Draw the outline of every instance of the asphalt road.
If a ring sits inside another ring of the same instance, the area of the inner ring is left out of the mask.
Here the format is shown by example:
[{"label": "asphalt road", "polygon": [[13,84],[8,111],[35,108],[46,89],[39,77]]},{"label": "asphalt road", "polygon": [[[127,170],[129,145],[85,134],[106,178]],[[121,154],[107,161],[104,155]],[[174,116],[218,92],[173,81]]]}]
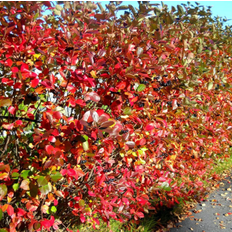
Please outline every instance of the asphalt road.
[{"label": "asphalt road", "polygon": [[220,182],[220,187],[210,194],[207,200],[198,204],[197,204],[196,208],[190,210],[190,214],[188,218],[181,222],[176,224],[177,227],[170,229],[170,232],[188,232],[192,231],[199,232],[227,232],[232,231],[232,178],[231,176]]}]

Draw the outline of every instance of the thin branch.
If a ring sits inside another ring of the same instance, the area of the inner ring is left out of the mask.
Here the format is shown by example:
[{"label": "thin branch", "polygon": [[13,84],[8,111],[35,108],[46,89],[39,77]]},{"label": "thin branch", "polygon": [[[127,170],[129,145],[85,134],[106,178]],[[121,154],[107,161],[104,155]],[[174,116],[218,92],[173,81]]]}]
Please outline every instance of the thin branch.
[{"label": "thin branch", "polygon": [[0,118],[7,119],[17,120],[16,119],[18,120],[22,120],[30,122],[37,122],[38,123],[42,121],[40,120],[36,120],[27,118],[19,117],[15,117],[9,116],[11,117],[7,116],[0,116]]},{"label": "thin branch", "polygon": [[2,152],[1,156],[3,156],[6,151],[7,150],[10,139],[10,137],[11,136],[7,135],[6,141],[3,152]]}]

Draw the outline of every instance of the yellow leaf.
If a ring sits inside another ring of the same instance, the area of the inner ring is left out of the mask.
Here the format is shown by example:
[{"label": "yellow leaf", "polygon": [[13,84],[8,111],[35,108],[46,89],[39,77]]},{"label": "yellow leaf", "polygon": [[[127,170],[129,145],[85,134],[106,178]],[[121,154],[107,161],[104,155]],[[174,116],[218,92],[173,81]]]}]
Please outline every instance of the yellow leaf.
[{"label": "yellow leaf", "polygon": [[96,73],[93,69],[90,73],[93,78],[97,78]]},{"label": "yellow leaf", "polygon": [[31,143],[29,143],[29,147],[32,148],[35,146]]},{"label": "yellow leaf", "polygon": [[34,54],[33,57],[34,57],[34,61],[35,61],[42,55],[40,54]]},{"label": "yellow leaf", "polygon": [[3,98],[1,99],[0,100],[0,107],[5,106],[11,106],[12,104],[12,103],[11,99],[7,98]]},{"label": "yellow leaf", "polygon": [[13,198],[7,197],[7,203],[10,203],[12,199]]}]

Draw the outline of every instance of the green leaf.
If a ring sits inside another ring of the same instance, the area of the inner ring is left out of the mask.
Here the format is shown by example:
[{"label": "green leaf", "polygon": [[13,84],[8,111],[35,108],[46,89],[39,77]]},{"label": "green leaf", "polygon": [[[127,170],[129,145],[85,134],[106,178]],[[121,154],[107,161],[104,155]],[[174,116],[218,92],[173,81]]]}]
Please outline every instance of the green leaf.
[{"label": "green leaf", "polygon": [[39,186],[44,186],[48,184],[48,182],[47,180],[44,176],[40,176],[37,180]]},{"label": "green leaf", "polygon": [[0,232],[7,232],[7,230],[5,229],[0,229]]},{"label": "green leaf", "polygon": [[126,5],[122,5],[118,7],[117,10],[127,10],[129,7]]},{"label": "green leaf", "polygon": [[4,184],[0,184],[0,197],[3,198],[4,198],[7,193],[7,186]]},{"label": "green leaf", "polygon": [[60,16],[61,15],[61,11],[54,9],[54,11],[55,15]]},{"label": "green leaf", "polygon": [[164,190],[167,191],[171,191],[171,187],[169,186],[168,182],[163,182],[160,187]]},{"label": "green leaf", "polygon": [[57,211],[57,209],[54,205],[53,207],[52,205],[51,210],[52,213],[56,213]]},{"label": "green leaf", "polygon": [[16,184],[12,184],[14,185],[12,186],[15,192],[19,189],[19,183],[14,183]]},{"label": "green leaf", "polygon": [[184,11],[182,6],[181,5],[177,5],[178,13],[180,14],[184,14]]},{"label": "green leaf", "polygon": [[130,107],[126,107],[123,111],[124,114],[127,115],[131,115],[132,113],[132,111]]},{"label": "green leaf", "polygon": [[19,173],[15,172],[13,173],[12,174],[12,179],[18,179],[19,175]]},{"label": "green leaf", "polygon": [[96,155],[93,153],[87,153],[87,156],[90,157],[94,157]]},{"label": "green leaf", "polygon": [[33,225],[33,229],[36,230],[40,229],[41,228],[41,224],[39,222],[35,222]]},{"label": "green leaf", "polygon": [[58,5],[55,6],[57,7],[55,7],[57,11],[62,11],[63,7],[62,9],[62,6]]},{"label": "green leaf", "polygon": [[23,179],[27,179],[28,175],[32,173],[31,172],[30,170],[23,170],[21,173],[21,177],[23,177]]},{"label": "green leaf", "polygon": [[50,183],[48,183],[48,184],[43,186],[39,188],[40,192],[45,195],[52,191],[52,187]]},{"label": "green leaf", "polygon": [[83,149],[86,151],[90,150],[89,149],[89,145],[88,141],[84,141],[86,142],[83,142]]},{"label": "green leaf", "polygon": [[138,93],[139,92],[143,91],[146,87],[146,85],[142,84],[140,84],[137,88]]},{"label": "green leaf", "polygon": [[3,215],[2,209],[0,209],[0,221],[2,219]]},{"label": "green leaf", "polygon": [[57,182],[59,180],[63,177],[61,173],[59,172],[54,172],[56,173],[52,173],[50,176],[50,177],[53,182]]},{"label": "green leaf", "polygon": [[37,12],[34,16],[34,20],[36,20],[39,16],[39,12]]},{"label": "green leaf", "polygon": [[209,90],[211,90],[213,87],[214,82],[213,84],[213,82],[209,82],[207,88]]},{"label": "green leaf", "polygon": [[83,207],[85,205],[85,201],[82,199],[80,200],[79,201],[79,205]]}]

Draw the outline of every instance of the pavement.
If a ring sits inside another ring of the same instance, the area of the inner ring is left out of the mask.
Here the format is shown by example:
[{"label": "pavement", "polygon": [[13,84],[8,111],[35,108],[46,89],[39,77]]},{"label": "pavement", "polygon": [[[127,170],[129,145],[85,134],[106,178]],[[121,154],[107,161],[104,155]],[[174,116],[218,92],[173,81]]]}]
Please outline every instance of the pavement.
[{"label": "pavement", "polygon": [[190,231],[199,232],[227,232],[232,231],[232,176],[230,176],[219,182],[220,183],[220,187],[210,194],[207,200],[201,202],[201,203],[197,204],[195,208],[190,209],[188,213],[188,218],[187,218],[181,222],[176,224],[175,227],[170,229],[170,232],[192,232]]}]

